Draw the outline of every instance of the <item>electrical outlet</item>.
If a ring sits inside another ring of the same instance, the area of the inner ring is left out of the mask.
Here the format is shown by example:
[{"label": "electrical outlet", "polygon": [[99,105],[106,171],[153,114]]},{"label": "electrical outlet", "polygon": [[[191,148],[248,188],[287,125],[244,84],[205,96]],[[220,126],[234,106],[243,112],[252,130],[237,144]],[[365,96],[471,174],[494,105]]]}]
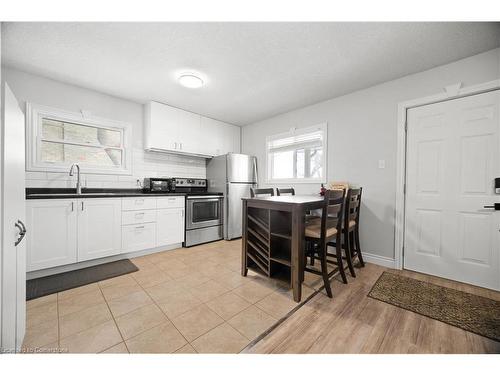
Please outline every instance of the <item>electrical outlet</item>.
[{"label": "electrical outlet", "polygon": [[382,160],[378,160],[378,168],[381,169],[385,169],[385,160],[381,159]]}]

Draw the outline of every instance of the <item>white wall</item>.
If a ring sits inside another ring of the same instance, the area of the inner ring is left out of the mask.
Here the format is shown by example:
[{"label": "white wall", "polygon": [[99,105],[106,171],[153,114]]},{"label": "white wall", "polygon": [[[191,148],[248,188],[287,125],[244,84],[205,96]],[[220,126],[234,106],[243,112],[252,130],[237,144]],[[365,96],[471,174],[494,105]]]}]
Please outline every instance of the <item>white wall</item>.
[{"label": "white wall", "polygon": [[[143,147],[143,108],[142,104],[137,103],[107,95],[101,93],[12,69],[7,68],[3,70],[3,78],[10,86],[20,103],[21,108],[25,108],[26,101],[71,111],[78,112],[83,109],[89,111],[95,116],[125,122],[132,125],[133,152],[132,163],[132,176],[102,175],[85,174],[82,167],[83,186],[90,187],[131,188],[137,187],[137,179],[141,180],[145,177],[163,176],[205,178],[206,174],[206,163],[204,159],[184,156],[162,154],[146,153]],[[26,172],[26,187],[75,187],[75,181],[65,173]]]},{"label": "white wall", "polygon": [[[328,122],[328,152],[327,181],[346,181],[363,186],[363,201],[360,224],[362,249],[367,253],[394,259],[394,217],[395,213],[397,113],[399,102],[440,93],[444,86],[460,82],[467,86],[494,80],[500,78],[500,49],[495,49],[475,56],[419,73],[296,110],[243,127],[242,134],[242,152],[258,156],[261,183],[265,187],[265,138],[269,135],[287,131],[292,127],[305,127],[324,122]],[[297,193],[311,193],[319,191],[319,184],[296,184]],[[386,169],[378,169],[378,160],[386,160]]]}]

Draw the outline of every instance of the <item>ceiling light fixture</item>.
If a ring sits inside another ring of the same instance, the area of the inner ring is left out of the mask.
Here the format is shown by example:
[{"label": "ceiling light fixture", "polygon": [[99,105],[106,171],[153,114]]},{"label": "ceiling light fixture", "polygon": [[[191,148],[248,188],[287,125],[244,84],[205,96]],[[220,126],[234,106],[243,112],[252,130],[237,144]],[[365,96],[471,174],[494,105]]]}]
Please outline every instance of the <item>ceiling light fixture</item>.
[{"label": "ceiling light fixture", "polygon": [[199,88],[203,86],[204,85],[204,81],[199,77],[193,73],[183,73],[179,76],[178,80],[181,85],[188,88]]}]

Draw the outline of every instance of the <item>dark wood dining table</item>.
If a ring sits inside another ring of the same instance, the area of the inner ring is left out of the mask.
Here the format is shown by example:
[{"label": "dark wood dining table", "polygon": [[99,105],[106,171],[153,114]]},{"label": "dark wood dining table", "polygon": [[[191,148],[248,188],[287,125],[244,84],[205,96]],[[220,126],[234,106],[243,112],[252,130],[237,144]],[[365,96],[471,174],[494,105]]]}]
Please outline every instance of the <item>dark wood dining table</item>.
[{"label": "dark wood dining table", "polygon": [[[265,271],[265,258],[267,254],[268,276],[272,277],[271,266],[273,262],[288,265],[291,269],[291,285],[293,289],[293,297],[296,302],[301,301],[302,284],[304,277],[304,251],[305,239],[304,235],[306,216],[307,212],[321,208],[324,202],[323,197],[319,195],[274,196],[270,197],[243,198],[242,223],[242,267],[241,272],[243,276],[247,276],[248,264],[249,260],[258,265]],[[288,255],[289,259],[273,255],[273,251],[282,251],[285,243],[289,243]],[[278,236],[280,249],[273,249],[274,236]],[[265,214],[259,218],[254,216],[260,212]],[[274,228],[285,228],[285,230],[275,231]],[[256,224],[253,230],[249,225],[249,220],[251,225]],[[266,237],[266,227],[268,237]],[[259,241],[259,245],[254,244]],[[268,222],[265,215],[268,217]]]}]

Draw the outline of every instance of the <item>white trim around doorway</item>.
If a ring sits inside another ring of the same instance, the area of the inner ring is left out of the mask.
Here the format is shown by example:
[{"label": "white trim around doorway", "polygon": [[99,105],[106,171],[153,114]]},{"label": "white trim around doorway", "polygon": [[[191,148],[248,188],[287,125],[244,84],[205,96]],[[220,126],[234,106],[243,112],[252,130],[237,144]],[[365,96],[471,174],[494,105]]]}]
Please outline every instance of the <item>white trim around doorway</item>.
[{"label": "white trim around doorway", "polygon": [[434,95],[402,102],[398,104],[397,140],[397,154],[396,199],[395,222],[395,244],[394,242],[395,253],[394,268],[399,269],[403,269],[405,207],[406,158],[406,145],[407,141],[406,136],[407,110],[411,108],[432,104],[449,100],[483,93],[500,89],[500,80],[494,80],[488,82],[463,88],[461,88],[461,83],[445,87],[442,93]]}]

